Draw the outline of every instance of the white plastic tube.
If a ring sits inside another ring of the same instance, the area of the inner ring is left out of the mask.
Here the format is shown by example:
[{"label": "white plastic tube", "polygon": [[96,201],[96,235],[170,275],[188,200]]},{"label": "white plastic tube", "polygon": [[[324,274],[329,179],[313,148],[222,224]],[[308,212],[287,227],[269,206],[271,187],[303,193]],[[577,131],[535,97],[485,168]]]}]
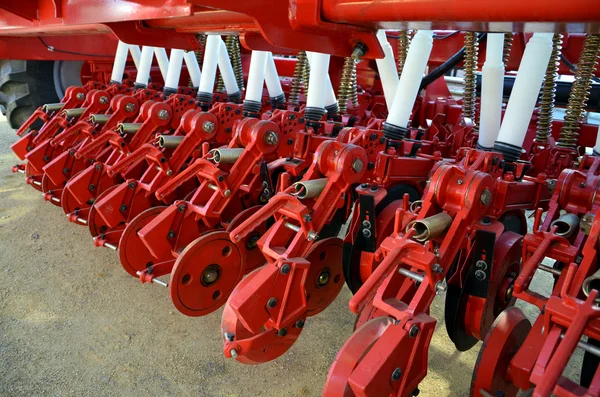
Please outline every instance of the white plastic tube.
[{"label": "white plastic tube", "polygon": [[311,66],[309,82],[308,95],[306,107],[308,107],[324,109],[326,105],[326,94],[328,86],[327,82],[329,78],[328,70],[329,70],[330,55],[315,52],[310,55],[310,66]]},{"label": "white plastic tube", "polygon": [[154,47],[150,46],[143,46],[141,52],[140,64],[138,68],[136,79],[136,85],[146,87],[149,80],[151,67],[154,55]]},{"label": "white plastic tube", "polygon": [[[331,81],[329,74],[328,72],[327,75],[325,91],[325,108],[329,108],[331,106],[337,106],[337,99]],[[312,55],[314,53],[308,52],[306,53],[309,65],[311,65],[311,61]]]},{"label": "white plastic tube", "polygon": [[262,94],[265,77],[266,64],[268,58],[269,52],[252,50],[252,52],[249,70],[247,86],[246,87],[245,100],[250,101],[261,102],[262,98]]},{"label": "white plastic tube", "polygon": [[419,30],[412,39],[402,73],[395,93],[392,107],[389,109],[389,113],[386,122],[395,126],[405,128],[408,126],[411,114],[427,64],[433,45],[433,31],[427,30]]},{"label": "white plastic tube", "polygon": [[265,80],[268,91],[271,98],[275,98],[280,96],[284,94],[274,60],[273,56],[270,51],[268,54],[266,65]]},{"label": "white plastic tube", "polygon": [[379,42],[382,47],[384,54],[384,58],[380,59],[376,59],[376,62],[379,74],[382,84],[387,107],[389,110],[392,106],[396,90],[398,86],[399,82],[398,72],[392,48],[386,37],[385,30],[379,30],[377,33],[377,37]]},{"label": "white plastic tube", "polygon": [[193,51],[184,52],[184,58],[190,78],[194,87],[199,87],[201,79],[201,73],[199,64],[195,54]]},{"label": "white plastic tube", "polygon": [[129,45],[129,50],[133,59],[136,69],[139,69],[141,55],[141,51],[139,47],[136,45]]},{"label": "white plastic tube", "polygon": [[599,156],[600,156],[600,125],[599,127],[595,145],[593,149],[593,151],[594,155]]},{"label": "white plastic tube", "polygon": [[503,59],[504,37],[504,33],[488,33],[487,37],[486,52],[486,59],[482,71],[481,105],[480,118],[480,125],[478,141],[479,147],[492,149],[500,128],[503,93],[503,86],[505,69]]},{"label": "white plastic tube", "polygon": [[208,35],[206,43],[202,69],[202,75],[200,80],[198,92],[207,93],[213,93],[219,55],[221,42],[220,36],[216,35]]},{"label": "white plastic tube", "polygon": [[237,82],[227,50],[225,43],[219,36],[215,36],[219,39],[220,44],[220,48],[218,56],[218,65],[225,88],[228,95],[239,93],[239,88]]},{"label": "white plastic tube", "polygon": [[526,46],[512,90],[502,124],[496,141],[509,144],[518,147],[522,146],[537,100],[552,50],[553,33],[535,33]]},{"label": "white plastic tube", "polygon": [[180,49],[172,49],[171,51],[167,76],[165,83],[165,87],[173,90],[177,90],[179,86],[180,75],[183,61],[184,51]]},{"label": "white plastic tube", "polygon": [[167,77],[169,61],[165,48],[155,47],[155,56],[156,58],[164,81],[166,81]]},{"label": "white plastic tube", "polygon": [[121,83],[123,76],[128,55],[129,45],[119,40],[115,55],[111,77],[111,82]]}]

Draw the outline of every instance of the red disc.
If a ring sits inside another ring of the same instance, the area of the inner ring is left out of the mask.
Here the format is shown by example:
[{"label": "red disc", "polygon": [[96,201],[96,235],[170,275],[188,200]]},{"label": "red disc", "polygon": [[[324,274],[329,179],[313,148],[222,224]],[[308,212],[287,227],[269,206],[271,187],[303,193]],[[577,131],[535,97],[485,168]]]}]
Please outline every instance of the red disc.
[{"label": "red disc", "polygon": [[164,206],[150,208],[140,213],[127,224],[120,239],[118,248],[120,261],[124,269],[132,276],[137,277],[137,271],[141,271],[154,264],[164,262],[173,259],[171,252],[164,258],[156,258],[151,254],[144,243],[138,235],[138,231],[158,216],[166,207]]},{"label": "red disc", "polygon": [[515,397],[520,390],[506,379],[510,362],[525,340],[531,328],[531,324],[520,309],[510,306],[499,315],[486,335],[480,350],[473,373],[470,392],[470,396],[483,397],[481,389],[492,395],[498,395],[497,392],[502,392],[504,397]]},{"label": "red disc", "polygon": [[[90,232],[93,237],[95,237],[108,231],[108,227],[102,218],[98,213],[93,204],[89,211],[88,222],[88,227]],[[100,194],[97,197],[94,201],[95,203],[99,201],[105,197],[118,187],[118,185],[110,187]]]},{"label": "red disc", "polygon": [[[265,264],[266,260],[262,252],[256,243],[261,236],[266,232],[267,228],[266,224],[264,223],[259,225],[254,231],[242,239],[236,244],[243,255],[245,264],[244,273],[248,273]],[[254,206],[239,213],[228,225],[226,231],[229,233],[246,220],[260,208],[260,206]]]},{"label": "red disc", "polygon": [[306,290],[308,301],[307,316],[313,316],[324,310],[336,298],[344,284],[342,260],[343,241],[338,238],[332,237],[321,240],[314,244],[306,258],[310,263],[306,284]]},{"label": "red disc", "polygon": [[31,186],[35,189],[41,192],[42,192],[41,182],[42,178],[42,173],[38,171],[28,162],[27,162],[25,166],[25,176],[28,178],[32,177],[34,181],[39,182],[40,182],[40,184],[32,183]]},{"label": "red disc", "polygon": [[389,317],[379,317],[369,321],[355,331],[342,347],[338,353],[330,369],[323,391],[322,396],[327,397],[353,397],[354,395],[348,384],[348,380],[354,370],[358,365],[362,359],[390,325],[395,321]]},{"label": "red disc", "polygon": [[[279,332],[275,329],[263,330],[268,335],[261,337],[262,344],[251,351],[247,351],[241,350],[236,358],[238,362],[251,365],[264,363],[276,359],[285,353],[295,342],[299,336],[303,328],[294,325],[286,329],[285,333]],[[232,334],[235,342],[236,341],[252,338],[256,335],[246,329],[239,320],[227,302],[224,309],[222,317],[222,334]],[[244,288],[261,269],[256,269],[240,282],[236,288]],[[304,317],[300,320],[304,321]]]},{"label": "red disc", "polygon": [[185,315],[192,316],[201,316],[206,315],[220,308],[227,300],[229,296],[242,277],[244,268],[243,257],[239,249],[229,238],[229,233],[222,231],[215,231],[203,235],[187,246],[178,257],[173,268],[169,285],[171,298],[176,308]]}]

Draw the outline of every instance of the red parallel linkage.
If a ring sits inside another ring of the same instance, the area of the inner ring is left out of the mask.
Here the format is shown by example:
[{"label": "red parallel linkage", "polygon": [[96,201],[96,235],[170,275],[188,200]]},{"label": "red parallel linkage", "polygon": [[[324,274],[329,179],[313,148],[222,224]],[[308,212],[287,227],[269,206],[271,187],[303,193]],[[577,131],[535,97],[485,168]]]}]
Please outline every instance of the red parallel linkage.
[{"label": "red parallel linkage", "polygon": [[137,274],[142,282],[156,282],[156,277],[171,273],[169,285],[172,299],[178,310],[187,315],[198,316],[208,314],[221,306],[244,273],[262,264],[264,259],[255,244],[257,236],[253,235],[246,240],[244,249],[239,249],[226,238],[228,234],[221,230],[238,224],[255,211],[257,206],[265,203],[274,191],[272,179],[282,168],[286,158],[291,155],[296,139],[297,131],[303,128],[301,113],[287,110],[276,110],[263,114],[263,119],[245,118],[236,125],[234,135],[227,147],[215,149],[193,163],[175,179],[158,190],[157,197],[166,197],[182,184],[196,178],[201,182],[198,188],[187,200],[180,200],[156,213],[148,216],[144,227],[139,226],[131,229],[129,234],[134,243],[141,239],[146,247],[151,267],[139,259],[140,252],[127,247],[130,259],[121,254],[122,264],[130,274]]},{"label": "red parallel linkage", "polygon": [[500,154],[464,149],[456,165],[440,163],[432,177],[421,206],[408,211],[406,204],[396,210],[394,230],[375,253],[367,255],[360,265],[374,268],[350,302],[350,309],[359,315],[358,328],[339,353],[329,373],[323,395],[410,396],[427,373],[427,351],[436,320],[429,315],[429,307],[437,291],[446,289],[442,281],[447,278],[449,293],[454,299],[446,302],[446,318],[449,335],[459,350],[467,350],[486,334],[500,308],[511,304],[510,285],[513,277],[512,266],[519,255],[521,241],[518,235],[506,230],[501,220],[504,213],[545,206],[549,198],[548,184],[544,178],[523,177],[524,166],[503,163]]}]

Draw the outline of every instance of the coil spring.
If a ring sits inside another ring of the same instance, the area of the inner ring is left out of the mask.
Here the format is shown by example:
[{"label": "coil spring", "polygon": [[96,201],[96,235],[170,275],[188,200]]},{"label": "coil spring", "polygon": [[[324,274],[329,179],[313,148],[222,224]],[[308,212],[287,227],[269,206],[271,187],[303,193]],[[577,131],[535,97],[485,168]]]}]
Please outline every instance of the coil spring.
[{"label": "coil spring", "polygon": [[[204,34],[198,34],[197,38],[200,44],[200,49],[196,50],[193,50],[199,65],[201,66],[203,62],[204,51],[206,43],[206,38],[208,37]],[[193,83],[191,79],[191,77],[188,83],[188,87],[193,87]]]},{"label": "coil spring", "polygon": [[402,71],[407,57],[410,44],[411,38],[408,31],[404,30],[399,32],[398,43],[397,66],[398,72],[398,76],[401,76]]},{"label": "coil spring", "polygon": [[[229,44],[229,40],[231,43],[231,49],[229,53],[237,83],[240,90],[244,90],[244,84],[241,54],[240,44],[238,36],[228,36],[226,40],[226,44]],[[229,52],[229,46],[228,49]]]},{"label": "coil spring", "polygon": [[504,34],[503,58],[503,61],[505,65],[506,66],[511,53],[514,37],[514,33],[510,32]]},{"label": "coil spring", "polygon": [[356,96],[356,65],[354,61],[351,57],[345,57],[344,63],[338,91],[338,99],[339,109],[341,113],[345,113],[347,109],[348,100],[352,99],[354,104],[354,96]]},{"label": "coil spring", "polygon": [[305,96],[308,96],[309,83],[310,73],[310,65],[308,61],[308,59],[305,52],[303,52],[303,56],[302,63],[303,61],[302,75],[303,91]]},{"label": "coil spring", "polygon": [[463,126],[464,124],[464,119],[467,118],[471,119],[474,125],[476,125],[476,78],[478,55],[478,40],[476,32],[465,32],[465,56],[464,60],[465,82],[462,108],[463,106]]},{"label": "coil spring", "polygon": [[558,68],[562,45],[562,40],[563,36],[560,34],[555,34],[553,38],[553,47],[549,63],[546,72],[539,99],[539,113],[537,123],[535,141],[542,144],[547,144],[552,129],[552,125],[556,87],[556,80],[558,76]]},{"label": "coil spring", "polygon": [[567,106],[564,122],[557,145],[561,147],[572,148],[576,148],[579,134],[579,122],[583,114],[583,111],[587,104],[589,97],[591,83],[600,49],[600,35],[586,35],[575,74],[575,79],[572,86]]},{"label": "coil spring", "polygon": [[295,66],[293,79],[290,86],[289,103],[293,105],[299,105],[299,95],[301,88],[303,80],[304,74],[303,70],[306,62],[306,53],[303,51],[299,51],[297,55],[297,61]]}]

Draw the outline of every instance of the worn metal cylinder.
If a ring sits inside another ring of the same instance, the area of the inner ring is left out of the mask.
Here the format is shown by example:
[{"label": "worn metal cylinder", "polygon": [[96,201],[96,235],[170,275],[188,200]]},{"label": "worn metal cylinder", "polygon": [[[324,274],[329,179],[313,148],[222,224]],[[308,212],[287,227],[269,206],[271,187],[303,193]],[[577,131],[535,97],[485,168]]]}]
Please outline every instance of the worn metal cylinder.
[{"label": "worn metal cylinder", "polygon": [[551,223],[551,227],[557,226],[556,233],[558,236],[568,237],[574,233],[577,229],[579,225],[580,220],[578,216],[574,214],[568,213],[561,216],[557,219]]},{"label": "worn metal cylinder", "polygon": [[68,109],[63,111],[66,116],[66,117],[70,118],[74,117],[78,117],[82,115],[87,109],[88,108],[75,108],[73,109]]},{"label": "worn metal cylinder", "polygon": [[44,104],[43,107],[42,106],[44,112],[48,113],[55,112],[60,110],[64,107],[64,103],[52,103],[48,104]]},{"label": "worn metal cylinder", "polygon": [[158,143],[159,147],[166,148],[177,148],[184,138],[184,136],[178,136],[160,135],[158,139]]},{"label": "worn metal cylinder", "polygon": [[119,123],[117,126],[117,131],[123,134],[135,134],[140,128],[142,124],[143,123]]},{"label": "worn metal cylinder", "polygon": [[104,125],[110,119],[111,115],[109,114],[92,114],[90,117],[90,121],[94,124]]},{"label": "worn metal cylinder", "polygon": [[324,189],[327,184],[328,180],[327,178],[321,178],[319,179],[303,181],[298,182],[293,185],[298,198],[303,199],[307,199],[311,198],[318,197]]},{"label": "worn metal cylinder", "polygon": [[422,242],[438,237],[444,233],[452,223],[452,217],[446,213],[443,212],[423,219],[410,222],[407,226],[407,230],[413,227],[416,231],[416,233],[413,237],[414,240]]},{"label": "worn metal cylinder", "polygon": [[213,156],[213,160],[217,163],[234,163],[240,157],[244,150],[243,148],[222,148],[218,149],[211,150]]},{"label": "worn metal cylinder", "polygon": [[[600,291],[600,270],[597,270],[594,274],[585,279],[583,283],[582,288],[583,291],[586,296],[590,296],[589,295],[593,289]],[[600,298],[596,300],[599,302]]]}]

